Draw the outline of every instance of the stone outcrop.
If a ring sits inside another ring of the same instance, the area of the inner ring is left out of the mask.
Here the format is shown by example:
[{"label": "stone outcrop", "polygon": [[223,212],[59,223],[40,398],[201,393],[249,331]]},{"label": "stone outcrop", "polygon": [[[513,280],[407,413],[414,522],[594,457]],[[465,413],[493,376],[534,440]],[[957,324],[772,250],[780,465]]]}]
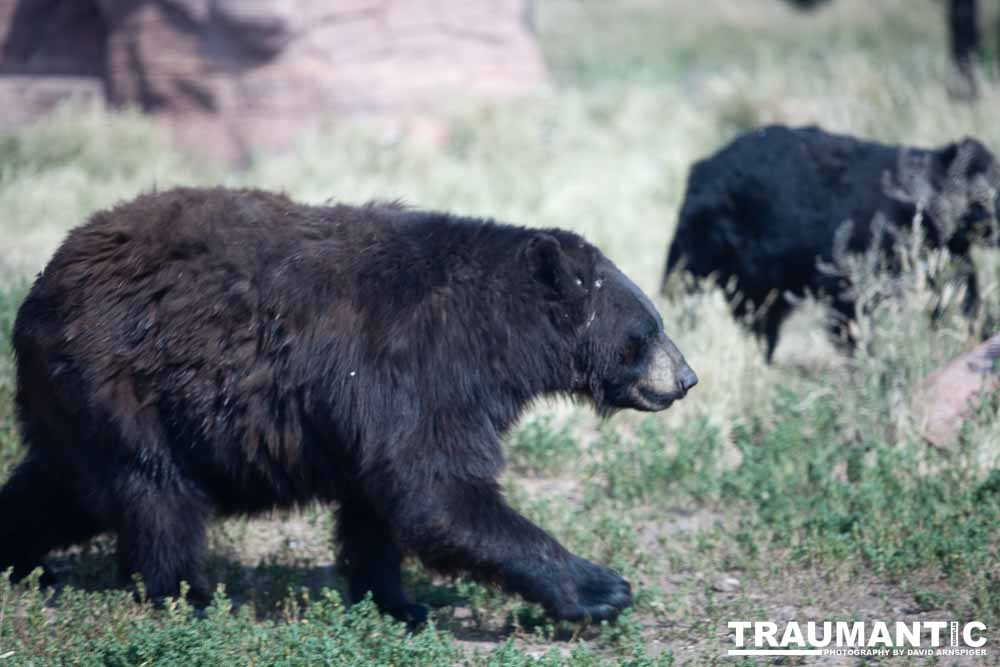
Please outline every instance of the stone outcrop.
[{"label": "stone outcrop", "polygon": [[526,18],[528,0],[151,0],[0,0],[0,101],[9,101],[0,112],[0,123],[8,126],[43,112],[64,97],[93,97],[96,90],[112,106],[136,106],[163,119],[182,143],[202,153],[226,159],[242,159],[252,150],[287,146],[302,131],[316,126],[321,120],[368,113],[399,117],[441,114],[466,100],[507,98],[544,87],[545,67]]},{"label": "stone outcrop", "polygon": [[913,407],[922,435],[933,445],[944,448],[948,447],[956,442],[964,422],[982,402],[1000,387],[1000,334],[997,334],[930,374],[920,385],[915,395]]}]

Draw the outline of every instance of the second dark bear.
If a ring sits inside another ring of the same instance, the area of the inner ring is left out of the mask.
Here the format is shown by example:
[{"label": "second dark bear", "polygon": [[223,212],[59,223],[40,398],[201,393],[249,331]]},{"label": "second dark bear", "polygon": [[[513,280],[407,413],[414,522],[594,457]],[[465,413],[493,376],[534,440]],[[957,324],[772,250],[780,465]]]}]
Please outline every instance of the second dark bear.
[{"label": "second dark bear", "polygon": [[417,622],[427,613],[403,594],[400,559],[409,552],[437,571],[466,573],[539,603],[556,619],[612,618],[631,603],[630,586],[618,574],[574,555],[506,504],[496,479],[503,465],[501,438],[528,404],[541,395],[561,394],[590,400],[603,414],[622,408],[656,411],[683,397],[696,381],[651,303],[601,252],[571,232],[525,228],[386,205],[311,207],[259,191],[182,189],[154,194],[97,215],[69,235],[34,285],[17,315],[13,339],[17,357],[17,411],[27,454],[0,492],[0,567],[23,577],[51,550],[107,531],[117,534],[121,572],[141,574],[152,597],[176,594],[183,579],[202,595],[209,593],[201,563],[208,520],[319,500],[338,503],[338,537],[353,599],[370,592],[383,611]]},{"label": "second dark bear", "polygon": [[833,263],[839,229],[848,232],[843,250],[863,253],[877,239],[887,250],[893,234],[878,235],[874,220],[881,214],[892,229],[909,229],[920,205],[926,242],[932,247],[946,246],[962,264],[967,283],[967,308],[974,307],[977,297],[975,272],[969,255],[971,244],[987,235],[996,211],[1000,172],[991,152],[971,138],[933,151],[887,145],[829,133],[815,127],[797,128],[769,126],[742,135],[717,153],[692,166],[674,240],[670,246],[663,282],[680,266],[697,277],[713,276],[720,286],[734,286],[739,296],[734,304],[737,317],[751,316],[755,333],[764,338],[769,361],[777,344],[780,326],[792,308],[784,293],[802,296],[807,290],[833,297],[835,336],[841,339],[843,324],[855,316],[854,303],[845,293],[842,279],[819,270],[818,262]]}]

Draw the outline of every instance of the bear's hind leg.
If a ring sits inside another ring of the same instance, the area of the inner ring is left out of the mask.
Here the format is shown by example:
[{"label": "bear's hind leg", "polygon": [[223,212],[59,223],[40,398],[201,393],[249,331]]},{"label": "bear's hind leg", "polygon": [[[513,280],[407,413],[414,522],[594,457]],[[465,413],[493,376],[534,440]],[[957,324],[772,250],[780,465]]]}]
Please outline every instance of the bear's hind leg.
[{"label": "bear's hind leg", "polygon": [[774,353],[778,343],[781,327],[791,310],[791,306],[780,296],[762,312],[757,314],[757,318],[753,323],[752,328],[754,335],[765,343],[765,357],[768,364],[772,364]]},{"label": "bear's hind leg", "polygon": [[855,303],[847,299],[839,298],[833,301],[828,318],[827,329],[828,337],[839,352],[848,355],[852,355],[856,349],[857,343],[853,333],[851,325],[855,317]]},{"label": "bear's hind leg", "polygon": [[150,599],[158,602],[167,597],[180,595],[180,581],[186,581],[190,587],[189,598],[197,604],[208,603],[210,596],[203,567],[206,523],[209,513],[204,504],[194,497],[178,489],[150,488],[151,482],[145,478],[132,480],[132,492],[126,491],[118,532],[118,555],[120,574],[127,580],[134,574],[140,574]]},{"label": "bear's hind leg", "polygon": [[370,591],[373,600],[381,611],[411,625],[419,625],[426,620],[427,610],[424,606],[411,602],[404,592],[401,575],[402,553],[391,537],[390,526],[363,503],[355,501],[341,504],[337,514],[337,537],[340,548],[340,563],[348,578],[351,603],[359,602]]},{"label": "bear's hind leg", "polygon": [[48,462],[29,454],[27,459],[20,464],[0,490],[0,573],[12,566],[12,579],[16,581],[23,578],[39,565],[49,551],[87,541],[102,531],[102,527],[87,508],[84,501],[69,485],[73,477],[73,471],[64,471]]}]

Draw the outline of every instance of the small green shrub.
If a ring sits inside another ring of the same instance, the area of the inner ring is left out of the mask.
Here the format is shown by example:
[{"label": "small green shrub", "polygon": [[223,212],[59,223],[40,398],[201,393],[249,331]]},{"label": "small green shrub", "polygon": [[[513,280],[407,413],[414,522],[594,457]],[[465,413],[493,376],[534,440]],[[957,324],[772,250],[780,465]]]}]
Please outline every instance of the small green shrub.
[{"label": "small green shrub", "polygon": [[610,428],[604,430],[592,453],[595,459],[590,466],[589,475],[598,485],[599,493],[627,503],[638,503],[653,500],[661,500],[711,502],[717,491],[719,458],[721,443],[718,431],[707,419],[699,418],[684,423],[680,428],[667,431],[657,419],[648,419],[642,422],[633,438]]},{"label": "small green shrub", "polygon": [[567,423],[555,427],[553,418],[547,414],[530,419],[513,434],[508,445],[508,450],[512,466],[516,471],[537,474],[555,474],[571,468],[580,455],[580,448],[571,435]]}]

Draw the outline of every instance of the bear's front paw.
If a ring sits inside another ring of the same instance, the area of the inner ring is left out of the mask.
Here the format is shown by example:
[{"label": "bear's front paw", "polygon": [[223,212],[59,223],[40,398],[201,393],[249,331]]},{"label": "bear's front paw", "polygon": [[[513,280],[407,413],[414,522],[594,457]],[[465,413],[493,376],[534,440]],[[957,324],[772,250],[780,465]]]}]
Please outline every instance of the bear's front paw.
[{"label": "bear's front paw", "polygon": [[632,604],[631,588],[628,582],[611,570],[568,553],[558,565],[551,561],[508,568],[503,579],[504,589],[518,593],[527,600],[542,604],[549,616],[557,620],[585,620],[596,621],[613,619]]},{"label": "bear's front paw", "polygon": [[614,619],[625,609],[632,605],[631,586],[626,580],[610,569],[576,557],[569,568],[570,595],[564,599],[558,600],[547,611],[558,620],[584,620],[597,621]]}]

